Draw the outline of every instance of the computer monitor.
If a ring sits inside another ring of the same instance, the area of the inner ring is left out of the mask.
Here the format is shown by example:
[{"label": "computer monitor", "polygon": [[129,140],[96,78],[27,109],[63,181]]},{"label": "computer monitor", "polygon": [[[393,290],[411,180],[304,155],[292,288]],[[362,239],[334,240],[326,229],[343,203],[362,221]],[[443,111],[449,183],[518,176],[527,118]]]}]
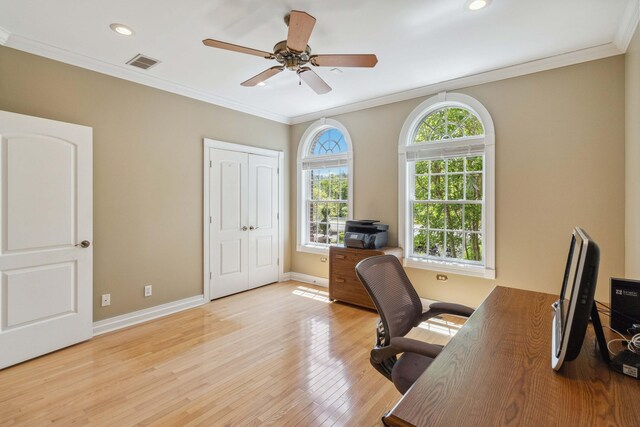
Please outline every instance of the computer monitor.
[{"label": "computer monitor", "polygon": [[574,360],[579,354],[583,343],[590,316],[594,317],[594,325],[603,356],[608,355],[600,342],[602,331],[598,316],[594,304],[594,296],[597,279],[599,263],[599,248],[583,229],[576,227],[573,232],[569,249],[559,300],[553,304],[554,312],[554,319],[552,327],[552,366],[554,370],[559,370],[563,363]]}]

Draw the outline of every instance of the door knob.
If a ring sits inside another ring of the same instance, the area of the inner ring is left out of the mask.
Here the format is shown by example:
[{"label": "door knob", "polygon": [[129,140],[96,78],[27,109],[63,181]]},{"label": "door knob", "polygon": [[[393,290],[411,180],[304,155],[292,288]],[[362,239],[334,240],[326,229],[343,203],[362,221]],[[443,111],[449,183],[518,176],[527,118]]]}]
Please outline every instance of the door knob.
[{"label": "door knob", "polygon": [[248,230],[247,229],[247,227],[246,226],[242,226],[241,230],[244,231]]},{"label": "door knob", "polygon": [[87,248],[90,246],[90,242],[86,240],[84,240],[78,244],[75,245],[76,247]]},{"label": "door knob", "polygon": [[250,226],[249,229],[250,230],[254,230],[255,229],[254,226]]}]

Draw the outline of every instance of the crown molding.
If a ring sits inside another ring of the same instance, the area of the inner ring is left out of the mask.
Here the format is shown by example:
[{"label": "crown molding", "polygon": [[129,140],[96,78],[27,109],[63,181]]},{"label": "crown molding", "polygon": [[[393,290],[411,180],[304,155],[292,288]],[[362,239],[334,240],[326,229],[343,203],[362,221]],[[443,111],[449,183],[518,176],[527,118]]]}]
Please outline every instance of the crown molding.
[{"label": "crown molding", "polygon": [[11,36],[11,33],[7,30],[1,27],[0,28],[0,45],[6,45],[8,41]]},{"label": "crown molding", "polygon": [[[109,63],[53,46],[15,34],[6,33],[12,35],[6,39],[6,46],[23,51],[72,65],[98,72],[176,94],[199,100],[216,105],[281,123],[290,124],[290,119],[285,116],[249,106],[221,97],[217,96],[171,81],[159,78],[155,76]],[[3,31],[0,31],[0,42],[2,42]]]},{"label": "crown molding", "polygon": [[618,55],[624,53],[613,43],[604,44],[574,51],[484,72],[456,78],[426,86],[342,106],[294,117],[290,120],[292,124],[298,124],[318,119],[375,107],[434,94],[492,82],[562,67]]},{"label": "crown molding", "polygon": [[640,0],[632,0],[627,6],[624,13],[619,27],[613,42],[621,52],[626,52],[640,20]]},{"label": "crown molding", "polygon": [[188,86],[103,61],[56,47],[12,33],[0,27],[0,44],[23,51],[133,82],[202,101],[273,121],[290,125],[316,120],[323,117],[328,117],[421,97],[445,91],[450,91],[562,67],[622,54],[626,51],[640,19],[640,0],[633,0],[628,6],[614,42],[565,53],[484,72],[460,77],[453,77],[448,80],[417,88],[298,116],[290,117],[253,107],[201,91]]}]

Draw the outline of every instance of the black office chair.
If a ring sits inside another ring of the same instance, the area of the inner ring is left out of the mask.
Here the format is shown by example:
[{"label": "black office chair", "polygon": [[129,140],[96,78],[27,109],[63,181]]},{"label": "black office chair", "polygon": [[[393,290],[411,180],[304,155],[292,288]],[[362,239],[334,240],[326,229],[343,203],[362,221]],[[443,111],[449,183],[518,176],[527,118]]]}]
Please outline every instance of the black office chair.
[{"label": "black office chair", "polygon": [[430,305],[428,310],[424,313],[421,301],[398,259],[392,255],[381,255],[364,259],[356,265],[356,273],[373,301],[380,316],[378,323],[376,344],[371,353],[371,365],[395,384],[394,385],[403,395],[439,354],[443,347],[413,339],[404,337],[410,330],[429,318],[443,314],[449,314],[468,317],[475,311],[471,308],[458,304],[437,302]]}]

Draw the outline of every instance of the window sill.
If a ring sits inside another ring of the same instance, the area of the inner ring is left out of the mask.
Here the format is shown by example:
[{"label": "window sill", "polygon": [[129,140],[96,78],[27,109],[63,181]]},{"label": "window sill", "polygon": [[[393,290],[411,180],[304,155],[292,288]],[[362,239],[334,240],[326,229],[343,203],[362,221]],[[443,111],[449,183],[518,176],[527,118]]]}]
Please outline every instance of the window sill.
[{"label": "window sill", "polygon": [[489,279],[495,279],[496,275],[495,269],[491,269],[486,267],[474,265],[468,265],[449,262],[439,261],[408,257],[404,259],[404,267],[428,270],[438,272],[457,274],[475,277],[479,277]]},{"label": "window sill", "polygon": [[314,245],[308,244],[306,245],[298,245],[297,247],[297,251],[300,252],[315,254],[327,255],[329,252],[329,246],[319,245]]}]

